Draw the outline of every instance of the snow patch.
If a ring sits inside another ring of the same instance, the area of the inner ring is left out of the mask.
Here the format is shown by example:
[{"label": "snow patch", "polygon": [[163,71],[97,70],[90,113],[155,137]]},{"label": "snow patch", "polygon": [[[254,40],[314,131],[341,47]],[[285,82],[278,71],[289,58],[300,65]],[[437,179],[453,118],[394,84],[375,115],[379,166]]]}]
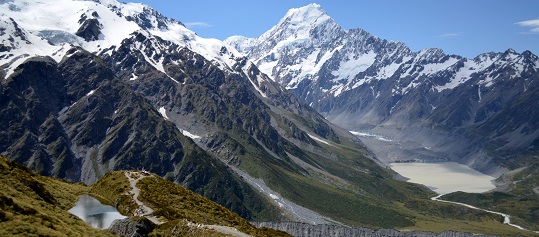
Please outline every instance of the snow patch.
[{"label": "snow patch", "polygon": [[[342,48],[342,45],[330,51],[325,52],[319,59],[319,54],[322,53],[320,49],[315,50],[305,58],[301,58],[293,65],[287,66],[284,71],[289,73],[290,72],[296,72],[294,77],[290,80],[286,86],[286,89],[295,89],[299,83],[303,80],[307,78],[312,78],[315,74],[319,72],[322,67],[329,59],[333,57],[334,53]],[[271,75],[273,69],[278,63],[278,59],[273,62],[269,62],[262,65],[265,70],[266,74]]]},{"label": "snow patch", "polygon": [[132,76],[128,79],[131,81],[139,79],[138,78],[138,76],[133,73],[132,74]]},{"label": "snow patch", "polygon": [[482,97],[481,96],[481,88],[479,84],[478,87],[478,102],[481,102]]},{"label": "snow patch", "polygon": [[158,111],[162,116],[164,118],[167,120],[169,120],[169,118],[166,114],[166,109],[164,107],[160,107],[158,110]]},{"label": "snow patch", "polygon": [[420,75],[432,75],[440,71],[446,70],[447,69],[451,66],[458,62],[458,59],[456,58],[451,58],[441,63],[435,63],[427,64],[423,66],[423,70],[421,71]]},{"label": "snow patch", "polygon": [[241,54],[234,48],[217,39],[207,39],[199,37],[196,33],[188,29],[183,25],[174,22],[167,25],[168,29],[166,31],[158,29],[150,30],[151,34],[161,37],[162,39],[171,41],[177,44],[188,48],[204,57],[206,60],[211,61],[221,69],[228,69],[235,65],[237,59]]},{"label": "snow patch", "polygon": [[313,211],[298,205],[290,201],[283,197],[278,193],[272,190],[266,185],[262,179],[256,179],[252,177],[245,172],[238,169],[237,167],[229,166],[232,169],[239,175],[249,184],[263,194],[269,197],[276,202],[276,203],[281,209],[281,210],[290,214],[294,221],[311,223],[314,224],[326,224],[333,223],[342,224],[329,218],[321,215]]},{"label": "snow patch", "polygon": [[194,135],[196,134],[191,133],[188,131],[181,129],[178,128],[183,135],[192,139],[201,139],[202,137],[198,135]]},{"label": "snow patch", "polygon": [[[372,51],[368,53],[355,58],[350,54],[345,57],[349,60],[341,60],[339,66],[338,70],[333,71],[332,75],[336,77],[331,81],[336,83],[331,90],[335,97],[339,95],[346,89],[350,87],[349,83],[352,83],[357,74],[363,72],[369,68],[375,62],[377,54]],[[370,81],[373,78],[366,77],[361,79],[360,79],[353,84],[350,89],[356,88]]]},{"label": "snow patch", "polygon": [[464,61],[464,66],[458,69],[454,75],[449,82],[444,85],[438,86],[434,88],[438,91],[441,91],[447,89],[453,89],[459,85],[467,81],[471,78],[473,74],[483,71],[494,63],[496,59],[488,57],[482,57],[478,60],[468,60]]},{"label": "snow patch", "polygon": [[272,75],[272,71],[275,66],[277,66],[278,62],[277,59],[276,61],[266,62],[259,62],[257,65],[257,66],[261,72],[265,73],[267,75]]},{"label": "snow patch", "polygon": [[244,73],[249,76],[248,77],[249,81],[252,85],[257,91],[257,92],[265,98],[267,98],[267,95],[260,89],[260,85],[262,85],[265,81],[260,74],[256,75],[256,84],[252,79],[252,77],[255,75],[249,75],[248,72],[250,66],[246,68],[244,68]]},{"label": "snow patch", "polygon": [[[389,65],[385,66],[381,68],[380,69],[377,74],[377,78],[382,79],[390,78],[390,77],[394,75],[396,71],[400,68],[401,64],[393,62]],[[403,61],[407,61],[406,59]]]},{"label": "snow patch", "polygon": [[482,84],[486,87],[489,87],[493,85],[494,83],[494,78],[489,75],[485,77],[486,78],[479,83]]},{"label": "snow patch", "polygon": [[64,114],[70,107],[71,106],[67,106],[63,108],[62,109],[62,110],[58,112],[58,116],[60,116]]},{"label": "snow patch", "polygon": [[374,134],[372,133],[364,132],[350,131],[352,134],[360,137],[364,137],[373,138],[378,140],[387,142],[391,142],[392,140],[381,135]]},{"label": "snow patch", "polygon": [[323,139],[308,133],[307,133],[309,137],[310,137],[314,140],[325,144],[327,145],[334,146],[326,140]]},{"label": "snow patch", "polygon": [[346,57],[353,57],[350,59],[341,61],[338,70],[332,72],[332,74],[338,78],[333,79],[334,83],[343,79],[351,79],[361,72],[365,71],[368,68],[375,62],[377,54],[372,51],[368,53],[355,58],[351,55],[347,55]]}]

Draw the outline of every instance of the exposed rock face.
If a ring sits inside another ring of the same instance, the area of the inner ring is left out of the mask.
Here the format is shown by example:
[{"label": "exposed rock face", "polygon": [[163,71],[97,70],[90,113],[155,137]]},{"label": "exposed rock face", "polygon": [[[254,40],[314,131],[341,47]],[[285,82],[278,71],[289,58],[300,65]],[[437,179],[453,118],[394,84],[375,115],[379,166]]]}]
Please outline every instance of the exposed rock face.
[{"label": "exposed rock face", "polygon": [[80,161],[76,160],[73,153],[69,151],[69,139],[57,118],[59,112],[64,107],[69,105],[67,90],[56,62],[47,56],[29,60],[18,68],[18,75],[7,80],[3,80],[0,86],[2,91],[0,97],[1,104],[0,109],[0,114],[3,120],[0,124],[0,149],[3,153],[11,155],[16,160],[43,174],[64,177],[70,179],[77,179],[81,171],[75,167],[80,166]]},{"label": "exposed rock face", "polygon": [[98,19],[92,18],[94,19],[89,19],[85,20],[79,29],[75,34],[83,38],[87,41],[94,41],[98,39],[101,33],[101,27],[99,22]]},{"label": "exposed rock face", "polygon": [[332,225],[314,225],[305,223],[289,222],[282,222],[278,223],[272,222],[257,222],[252,224],[259,228],[264,227],[284,231],[296,237],[385,237],[389,236],[394,237],[472,237],[487,236],[489,235],[484,235],[451,231],[445,231],[441,233],[418,231],[403,232],[389,229],[383,229],[375,230],[367,228],[357,227],[352,228]]},{"label": "exposed rock face", "polygon": [[153,229],[152,223],[148,220],[144,218],[140,219],[135,219],[126,218],[124,219],[114,220],[108,230],[114,234],[119,236],[130,237],[146,237]]},{"label": "exposed rock face", "polygon": [[89,184],[94,182],[108,171],[112,170],[144,168],[182,184],[222,204],[228,204],[234,211],[248,218],[270,206],[257,195],[251,187],[236,176],[220,161],[200,148],[191,140],[187,138],[171,123],[167,121],[141,96],[134,91],[125,83],[117,79],[112,71],[98,58],[81,49],[73,48],[65,59],[58,64],[50,58],[44,57],[32,58],[18,67],[14,76],[0,82],[0,114],[3,118],[0,124],[0,148],[3,153],[43,174],[64,178],[74,181],[82,181]]}]

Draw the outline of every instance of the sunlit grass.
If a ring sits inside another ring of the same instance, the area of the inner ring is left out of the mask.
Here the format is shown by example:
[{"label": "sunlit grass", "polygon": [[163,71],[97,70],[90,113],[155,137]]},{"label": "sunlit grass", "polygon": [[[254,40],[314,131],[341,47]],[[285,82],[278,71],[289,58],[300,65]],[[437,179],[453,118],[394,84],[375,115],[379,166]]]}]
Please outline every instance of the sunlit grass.
[{"label": "sunlit grass", "polygon": [[88,191],[88,187],[80,183],[72,183],[57,179],[41,176],[21,165],[11,161],[0,155],[0,236],[113,236],[109,232],[93,228],[78,218],[67,211],[73,206],[79,195]]}]

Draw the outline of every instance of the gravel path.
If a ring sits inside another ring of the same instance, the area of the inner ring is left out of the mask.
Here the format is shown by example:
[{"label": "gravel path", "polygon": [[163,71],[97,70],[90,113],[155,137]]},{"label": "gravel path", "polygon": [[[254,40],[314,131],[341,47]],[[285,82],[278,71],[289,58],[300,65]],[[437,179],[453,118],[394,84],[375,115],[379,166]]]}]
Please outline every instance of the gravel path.
[{"label": "gravel path", "polygon": [[[160,225],[165,222],[160,221],[155,217],[150,215],[155,211],[153,209],[146,205],[138,199],[138,198],[140,194],[140,189],[135,185],[139,182],[138,181],[148,176],[145,175],[140,172],[127,171],[126,170],[125,175],[128,179],[130,183],[131,189],[128,193],[133,194],[133,199],[139,207],[140,209],[139,215],[144,216],[149,220],[155,224]],[[131,177],[134,176],[135,178]]]},{"label": "gravel path", "polygon": [[[133,194],[133,199],[140,209],[140,216],[145,216],[149,220],[155,224],[160,225],[164,223],[155,217],[150,215],[155,211],[138,199],[140,193],[140,189],[135,185],[142,179],[150,176],[137,171],[126,171],[125,174],[130,183],[131,189],[127,194]],[[216,225],[198,225],[198,226],[206,228],[215,230],[224,234],[231,235],[237,237],[251,237],[251,235],[246,234],[242,232],[233,227],[224,226]]]}]

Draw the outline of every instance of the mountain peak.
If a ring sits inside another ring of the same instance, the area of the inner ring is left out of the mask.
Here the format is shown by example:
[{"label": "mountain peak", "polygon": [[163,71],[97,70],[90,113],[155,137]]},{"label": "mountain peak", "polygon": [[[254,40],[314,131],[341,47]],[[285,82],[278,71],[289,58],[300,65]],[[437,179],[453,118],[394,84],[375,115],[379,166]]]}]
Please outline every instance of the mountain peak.
[{"label": "mountain peak", "polygon": [[[277,25],[262,35],[259,39],[263,41],[264,39],[274,37],[276,36],[282,39],[287,39],[290,41],[301,41],[312,37],[319,38],[327,38],[342,30],[338,24],[324,11],[320,5],[313,3],[299,8],[294,8],[290,9]],[[329,33],[331,35],[321,35],[321,34]],[[316,33],[319,37],[312,35]]]},{"label": "mountain peak", "polygon": [[291,8],[286,15],[287,16],[298,12],[302,13],[311,12],[324,12],[321,6],[322,5],[320,5],[316,3],[311,3],[307,5],[302,7],[296,8]]},{"label": "mountain peak", "polygon": [[293,25],[314,25],[319,24],[327,20],[331,19],[322,8],[319,4],[311,3],[311,4],[298,8],[293,8],[289,10],[281,22],[287,22]]}]

